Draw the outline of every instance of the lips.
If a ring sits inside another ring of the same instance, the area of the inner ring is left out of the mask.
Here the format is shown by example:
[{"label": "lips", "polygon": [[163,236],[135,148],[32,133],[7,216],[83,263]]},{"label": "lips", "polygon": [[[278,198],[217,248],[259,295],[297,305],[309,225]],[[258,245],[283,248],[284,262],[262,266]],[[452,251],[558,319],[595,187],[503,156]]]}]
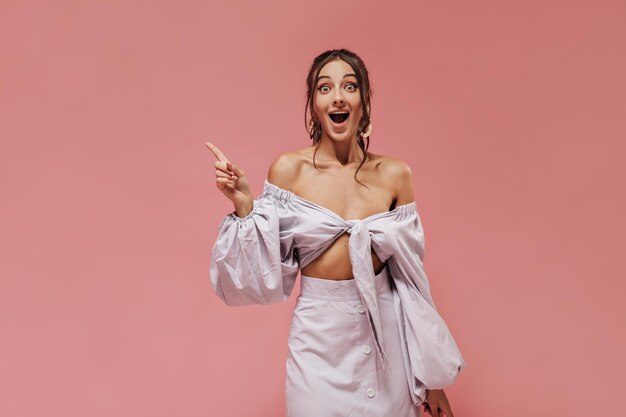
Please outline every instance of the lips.
[{"label": "lips", "polygon": [[334,112],[329,114],[329,116],[333,123],[337,124],[341,124],[347,120],[349,116],[349,112],[345,111],[340,111],[342,112]]}]

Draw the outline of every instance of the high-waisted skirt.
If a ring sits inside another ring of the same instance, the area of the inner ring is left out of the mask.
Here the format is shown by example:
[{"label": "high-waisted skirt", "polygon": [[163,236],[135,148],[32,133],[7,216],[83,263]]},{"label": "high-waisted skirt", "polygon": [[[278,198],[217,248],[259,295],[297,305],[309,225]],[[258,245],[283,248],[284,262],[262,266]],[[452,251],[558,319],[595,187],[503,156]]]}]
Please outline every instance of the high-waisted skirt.
[{"label": "high-waisted skirt", "polygon": [[329,280],[302,275],[300,292],[292,316],[288,341],[288,351],[286,363],[286,399],[287,417],[421,417],[421,408],[412,403],[400,343],[399,325],[394,311],[389,271],[386,266],[375,278],[382,330],[382,342],[389,361],[384,370],[375,349],[375,342],[354,279],[344,280]]}]

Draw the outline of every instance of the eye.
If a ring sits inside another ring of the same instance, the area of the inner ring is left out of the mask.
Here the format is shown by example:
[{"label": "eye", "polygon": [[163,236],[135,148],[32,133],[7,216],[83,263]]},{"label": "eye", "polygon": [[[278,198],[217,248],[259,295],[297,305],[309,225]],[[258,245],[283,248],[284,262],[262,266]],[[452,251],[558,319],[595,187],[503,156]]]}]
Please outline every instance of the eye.
[{"label": "eye", "polygon": [[353,88],[348,91],[355,91],[357,89],[357,85],[353,83],[349,83],[346,85],[346,89],[347,88],[351,86]]},{"label": "eye", "polygon": [[328,86],[325,84],[319,87],[318,88],[319,91],[322,92],[327,92],[322,90],[323,88],[327,88],[328,90]]}]

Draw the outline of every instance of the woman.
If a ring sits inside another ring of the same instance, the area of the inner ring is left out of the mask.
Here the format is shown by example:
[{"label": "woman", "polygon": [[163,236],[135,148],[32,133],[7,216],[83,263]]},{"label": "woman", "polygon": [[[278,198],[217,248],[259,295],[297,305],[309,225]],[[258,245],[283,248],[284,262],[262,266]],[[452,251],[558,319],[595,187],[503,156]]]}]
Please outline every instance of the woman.
[{"label": "woman", "polygon": [[262,194],[255,200],[243,170],[230,162],[214,144],[206,143],[217,159],[215,163],[217,188],[233,202],[235,210],[222,220],[211,258],[211,280],[218,296],[228,305],[267,304],[286,300],[292,292],[297,273],[301,271],[301,290],[293,313],[288,341],[286,392],[288,417],[318,417],[421,416],[419,404],[432,416],[454,417],[443,388],[451,383],[466,365],[443,319],[437,314],[423,267],[424,244],[423,231],[415,203],[410,168],[399,159],[367,152],[372,126],[370,119],[370,87],[367,69],[361,59],[350,50],[328,50],[314,59],[307,78],[307,107],[311,116],[308,125],[312,145],[280,156],[271,164]]}]

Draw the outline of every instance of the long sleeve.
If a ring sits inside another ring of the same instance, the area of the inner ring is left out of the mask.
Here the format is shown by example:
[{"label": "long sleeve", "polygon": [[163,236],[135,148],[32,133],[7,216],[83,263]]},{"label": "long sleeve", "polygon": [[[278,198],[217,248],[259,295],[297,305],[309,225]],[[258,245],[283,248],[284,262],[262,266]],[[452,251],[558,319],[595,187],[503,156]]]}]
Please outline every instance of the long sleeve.
[{"label": "long sleeve", "polygon": [[218,234],[211,253],[210,272],[210,279],[216,294],[229,306],[256,304],[269,304],[287,300],[293,289],[299,268],[299,257],[294,243],[295,227],[298,215],[289,202],[264,192],[253,203],[253,209],[246,217],[240,218],[233,211],[225,216],[218,226]]},{"label": "long sleeve", "polygon": [[432,297],[427,276],[424,269],[425,240],[424,231],[416,207],[412,205],[398,212],[395,220],[396,250],[390,261],[390,269],[397,292],[395,296],[396,310],[401,326],[401,334],[407,367],[407,375],[413,401],[418,405],[425,401],[426,389],[441,389],[453,383],[458,374],[467,366],[446,324],[438,312]]}]

